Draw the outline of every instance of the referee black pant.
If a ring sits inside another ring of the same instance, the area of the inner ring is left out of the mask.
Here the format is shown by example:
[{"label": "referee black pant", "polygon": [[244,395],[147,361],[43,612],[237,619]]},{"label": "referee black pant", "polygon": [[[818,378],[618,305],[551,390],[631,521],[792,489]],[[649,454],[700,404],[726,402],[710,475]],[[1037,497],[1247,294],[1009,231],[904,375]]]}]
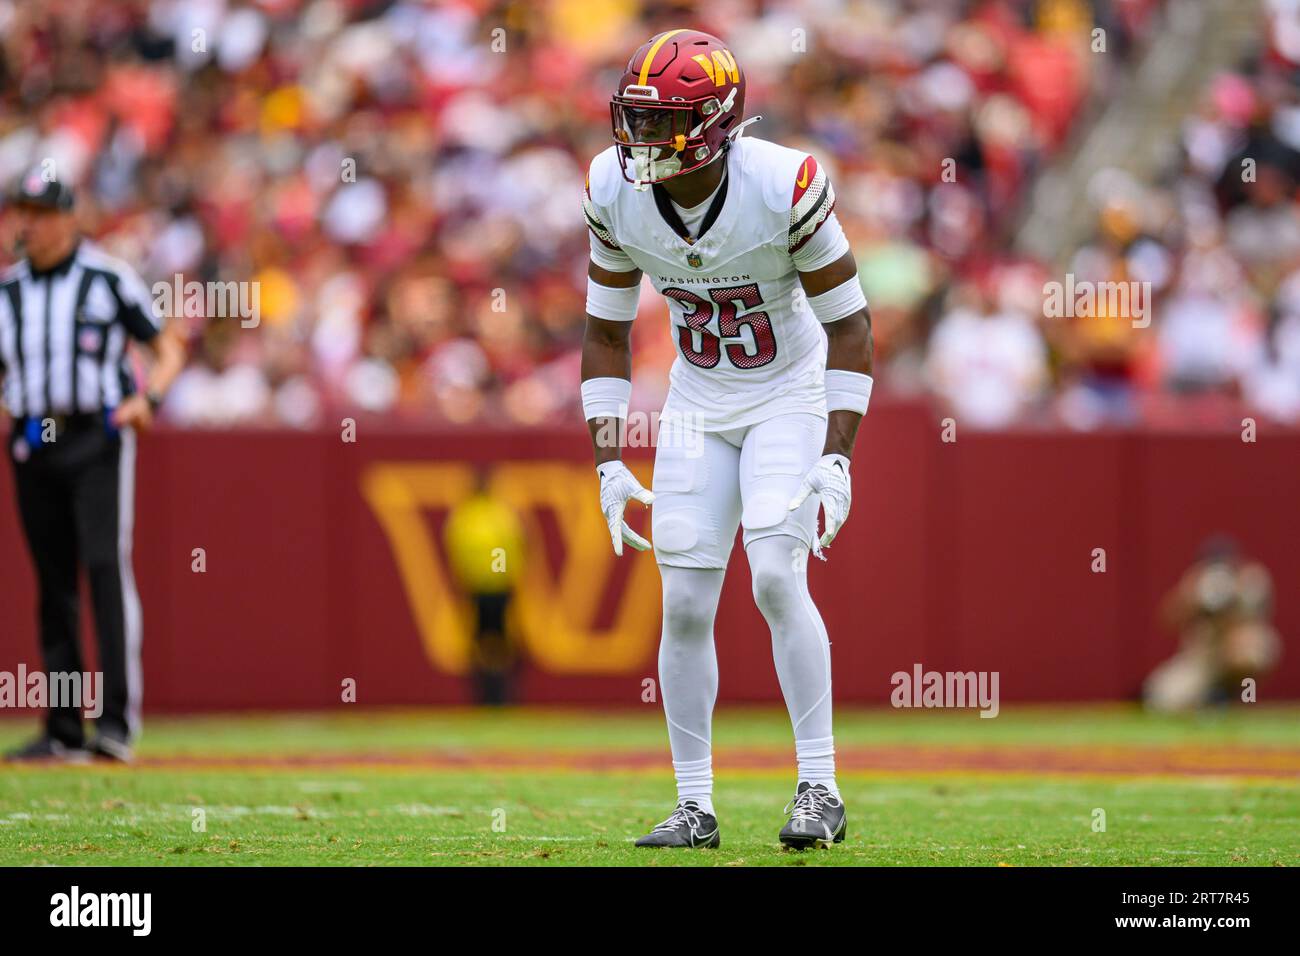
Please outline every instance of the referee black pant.
[{"label": "referee black pant", "polygon": [[[24,421],[18,420],[10,443],[19,510],[39,584],[39,627],[44,666],[47,673],[84,673],[79,637],[80,623],[79,571],[84,568],[89,578],[102,682],[98,690],[103,709],[97,723],[98,734],[128,744],[138,731],[142,679],[140,654],[141,611],[131,565],[133,522],[135,434],[130,429],[110,434],[101,415],[76,415],[56,420],[60,428],[53,443],[33,445],[24,434]],[[79,747],[85,743],[81,708],[65,705],[49,710],[48,735],[68,746]]]}]

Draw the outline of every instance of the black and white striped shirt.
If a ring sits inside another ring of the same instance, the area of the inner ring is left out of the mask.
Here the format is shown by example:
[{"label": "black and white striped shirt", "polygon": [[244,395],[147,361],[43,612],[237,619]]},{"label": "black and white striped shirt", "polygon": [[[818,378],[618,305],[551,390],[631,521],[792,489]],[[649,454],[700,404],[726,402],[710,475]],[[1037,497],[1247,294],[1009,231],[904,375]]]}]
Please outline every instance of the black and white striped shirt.
[{"label": "black and white striped shirt", "polygon": [[50,414],[97,413],[116,406],[136,389],[126,350],[128,336],[147,343],[161,331],[145,284],[129,266],[83,239],[68,258],[48,270],[37,271],[25,259],[0,276],[0,374],[4,381],[4,401],[13,417],[39,418]]}]

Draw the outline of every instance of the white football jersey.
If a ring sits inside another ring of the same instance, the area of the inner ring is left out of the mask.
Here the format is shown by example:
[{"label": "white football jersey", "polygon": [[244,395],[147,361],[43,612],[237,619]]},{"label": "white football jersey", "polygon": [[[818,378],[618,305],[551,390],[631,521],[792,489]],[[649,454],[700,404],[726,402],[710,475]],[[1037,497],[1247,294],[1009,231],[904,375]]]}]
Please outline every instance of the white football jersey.
[{"label": "white football jersey", "polygon": [[[594,262],[614,272],[639,268],[668,300],[671,329],[678,356],[671,369],[665,415],[690,415],[690,421],[709,431],[749,425],[787,412],[811,412],[825,417],[826,337],[802,295],[796,271],[823,268],[849,249],[832,214],[835,193],[813,156],[744,135],[735,139],[724,160],[728,165],[721,210],[701,236],[689,242],[675,231],[659,208],[668,201],[660,189],[637,191],[622,176],[615,146],[598,155],[590,165],[584,204]],[[833,226],[810,242],[828,221]]]}]

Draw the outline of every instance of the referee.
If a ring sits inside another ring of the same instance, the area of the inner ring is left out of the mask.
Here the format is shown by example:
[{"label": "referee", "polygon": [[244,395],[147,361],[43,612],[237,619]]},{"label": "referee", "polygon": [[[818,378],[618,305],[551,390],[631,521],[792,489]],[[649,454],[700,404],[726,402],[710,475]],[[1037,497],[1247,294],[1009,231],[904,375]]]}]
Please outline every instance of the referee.
[{"label": "referee", "polygon": [[[11,760],[77,759],[86,753],[111,760],[130,761],[132,740],[138,732],[141,697],[141,611],[131,565],[136,430],[148,427],[162,395],[185,363],[185,349],[176,330],[161,330],[144,283],[127,265],[109,256],[78,234],[71,189],[36,172],[25,176],[11,197],[22,260],[0,277],[0,379],[13,426],[8,445],[14,471],[18,507],[39,585],[39,629],[44,668],[48,674],[84,673],[80,645],[79,571],[84,567],[89,581],[103,682],[97,689],[102,706],[94,738],[87,743],[79,702],[52,700],[43,735],[5,756]],[[153,358],[146,391],[139,393],[127,357],[128,338],[139,342]]]}]

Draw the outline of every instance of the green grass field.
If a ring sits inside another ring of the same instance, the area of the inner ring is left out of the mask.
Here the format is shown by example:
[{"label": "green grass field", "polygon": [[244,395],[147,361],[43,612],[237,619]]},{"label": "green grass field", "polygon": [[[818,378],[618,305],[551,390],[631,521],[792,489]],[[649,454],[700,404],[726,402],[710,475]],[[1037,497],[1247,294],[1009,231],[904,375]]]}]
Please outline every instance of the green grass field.
[{"label": "green grass field", "polygon": [[[847,843],[825,851],[784,852],[775,840],[795,781],[788,720],[780,710],[723,710],[716,720],[715,798],[723,836],[719,851],[637,851],[630,842],[671,810],[674,793],[662,720],[657,711],[358,711],[336,715],[152,719],[135,766],[0,767],[0,865],[930,865],[1294,865],[1300,862],[1300,709],[1259,707],[1184,718],[1146,716],[1131,708],[1007,708],[993,721],[968,712],[839,711],[835,736],[850,825]],[[28,721],[0,722],[0,746],[9,746],[33,731]],[[1098,809],[1105,814],[1105,832],[1093,830]]]}]

